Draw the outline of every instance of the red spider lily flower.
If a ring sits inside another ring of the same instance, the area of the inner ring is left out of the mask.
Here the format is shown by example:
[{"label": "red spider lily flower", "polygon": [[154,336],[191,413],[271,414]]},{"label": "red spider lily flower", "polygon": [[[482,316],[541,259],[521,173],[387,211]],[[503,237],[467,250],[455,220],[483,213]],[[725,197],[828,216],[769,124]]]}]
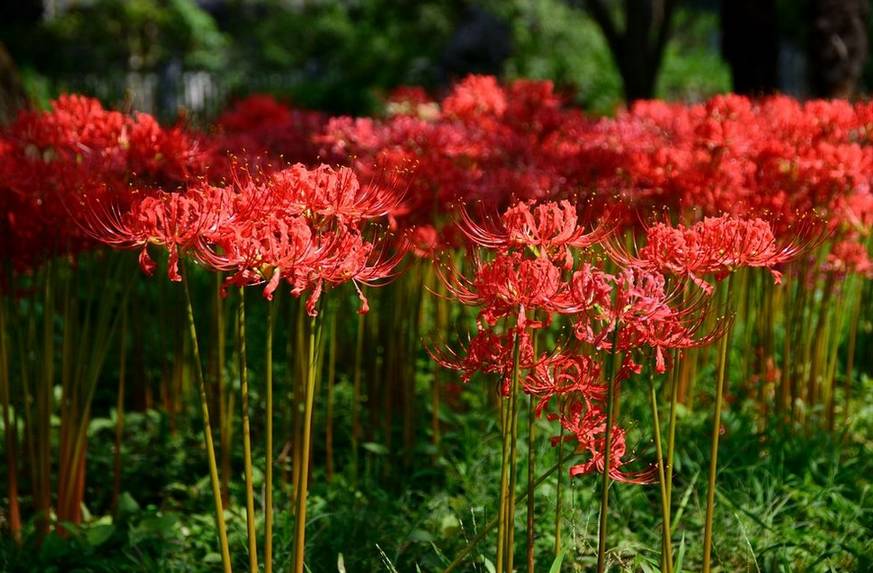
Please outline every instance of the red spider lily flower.
[{"label": "red spider lily flower", "polygon": [[[474,221],[466,208],[460,208],[461,223],[460,227],[470,241],[478,245],[503,250],[514,248],[530,248],[540,256],[563,261],[564,266],[569,269],[574,265],[570,247],[574,247],[583,249],[603,241],[612,230],[607,224],[600,223],[586,233],[584,225],[580,223],[576,207],[567,200],[557,202],[548,202],[537,205],[533,202],[521,202],[508,209],[498,218],[488,218],[481,224]],[[610,220],[606,216],[603,220]]]},{"label": "red spider lily flower", "polygon": [[[578,443],[579,451],[587,453],[591,456],[586,462],[572,466],[569,471],[571,477],[582,475],[595,471],[603,472],[605,467],[606,415],[600,407],[583,398],[572,402],[560,419],[561,423]],[[621,471],[626,462],[624,458],[627,450],[624,430],[615,425],[612,429],[609,478],[619,482],[639,484],[652,483],[656,469],[652,468],[641,472],[628,473]]]},{"label": "red spider lily flower", "polygon": [[308,221],[301,216],[281,217],[271,214],[264,219],[250,222],[211,242],[202,242],[198,247],[195,254],[201,262],[214,269],[233,272],[225,281],[225,285],[246,286],[265,283],[263,296],[270,301],[281,279],[308,275],[311,268],[323,254],[319,249]]},{"label": "red spider lily flower", "polygon": [[[617,275],[610,275],[594,269],[587,263],[573,275],[570,284],[570,295],[565,300],[560,312],[574,314],[574,334],[578,340],[591,344],[599,350],[612,350],[612,335],[618,327],[617,351],[627,352],[647,347],[654,351],[656,370],[661,374],[667,369],[663,349],[691,348],[708,344],[723,334],[722,321],[711,333],[701,334],[705,309],[699,301],[689,301],[681,308],[674,307],[677,297],[674,291],[667,291],[664,275],[635,268],[624,269]],[[638,366],[626,357],[623,376],[638,371]]]},{"label": "red spider lily flower", "polygon": [[448,116],[452,116],[464,119],[474,119],[481,115],[489,115],[500,116],[507,110],[506,94],[493,76],[484,76],[470,75],[461,82],[455,85],[451,93],[442,103],[443,112]]},{"label": "red spider lily flower", "polygon": [[489,329],[481,329],[467,342],[465,354],[461,355],[447,347],[427,348],[429,354],[436,363],[442,367],[460,372],[462,381],[466,383],[478,372],[498,375],[499,392],[504,396],[509,396],[512,382],[511,378],[514,367],[514,348],[516,337],[518,335],[519,353],[519,369],[527,369],[533,366],[535,358],[531,338],[525,330],[513,329],[500,336]]},{"label": "red spider lily flower", "polygon": [[472,280],[456,275],[443,278],[450,292],[463,304],[482,307],[478,316],[492,326],[500,319],[513,314],[517,316],[516,325],[520,328],[527,326],[538,328],[542,323],[527,321],[527,311],[543,310],[548,316],[560,308],[558,302],[566,297],[566,285],[562,279],[560,269],[545,258],[527,259],[517,252],[500,254],[490,263],[482,264],[479,258],[475,260],[475,275]]},{"label": "red spider lily flower", "polygon": [[388,190],[376,185],[361,186],[356,175],[351,169],[343,167],[335,169],[327,165],[322,165],[314,169],[308,169],[300,163],[280,172],[274,178],[274,183],[278,186],[283,184],[287,185],[287,189],[281,190],[292,200],[292,204],[303,204],[316,215],[327,218],[335,218],[340,224],[355,226],[362,221],[383,217],[393,209],[398,197]]},{"label": "red spider lily flower", "polygon": [[563,353],[559,353],[541,360],[537,361],[524,381],[523,389],[528,395],[539,398],[535,410],[538,417],[547,406],[553,397],[560,398],[570,394],[578,394],[594,400],[603,400],[606,396],[606,387],[600,382],[600,365],[589,356]]},{"label": "red spider lily flower", "polygon": [[848,239],[837,242],[831,249],[823,266],[823,271],[840,275],[855,274],[867,278],[873,278],[873,263],[865,246],[857,239]]},{"label": "red spider lily flower", "polygon": [[666,280],[662,274],[643,271],[639,269],[629,268],[623,270],[616,276],[614,297],[611,305],[602,308],[603,317],[610,325],[619,326],[625,331],[645,328],[649,323],[666,321],[675,316],[673,311],[668,302],[672,296],[666,291]]},{"label": "red spider lily flower", "polygon": [[580,269],[574,272],[569,282],[567,295],[559,300],[558,309],[562,314],[584,314],[610,305],[615,277],[596,268],[591,263],[585,262]]},{"label": "red spider lily flower", "polygon": [[196,246],[204,230],[213,224],[216,211],[209,200],[203,194],[195,193],[186,194],[161,192],[151,196],[146,196],[136,201],[127,213],[119,214],[116,208],[103,204],[101,210],[93,210],[91,220],[87,223],[89,231],[95,239],[116,248],[140,249],[140,266],[145,273],[151,275],[157,267],[148,252],[148,245],[160,245],[168,250],[168,278],[172,281],[182,281],[178,266],[180,249],[188,249]]},{"label": "red spider lily flower", "polygon": [[707,346],[711,344],[726,334],[732,322],[731,317],[719,317],[714,327],[711,331],[701,334],[705,321],[706,311],[700,312],[690,320],[683,320],[683,311],[675,311],[665,319],[637,323],[636,328],[629,333],[628,338],[637,338],[638,343],[643,344],[654,350],[656,373],[666,373],[667,367],[664,350],[671,349],[682,350]]},{"label": "red spider lily flower", "polygon": [[781,246],[776,239],[768,222],[759,219],[743,220],[731,216],[709,217],[690,227],[680,225],[675,228],[665,224],[656,224],[647,230],[647,244],[639,249],[637,257],[630,256],[618,245],[610,245],[608,250],[614,259],[623,264],[663,272],[681,277],[688,277],[708,293],[712,293],[712,286],[701,278],[708,273],[720,278],[742,267],[761,267],[769,269],[777,285],[781,280],[781,273],[773,267],[791,261],[806,247],[802,241],[795,240]]},{"label": "red spider lily flower", "polygon": [[369,309],[369,303],[360,286],[381,286],[395,277],[397,267],[405,254],[401,249],[392,255],[388,255],[386,242],[376,243],[367,241],[357,232],[338,228],[332,235],[321,235],[324,255],[308,269],[308,274],[294,280],[292,293],[299,296],[307,287],[311,290],[307,303],[307,312],[312,316],[317,315],[317,303],[326,284],[334,287],[349,282],[353,284],[361,302],[360,313],[365,314]]},{"label": "red spider lily flower", "polygon": [[[577,339],[593,345],[599,349],[608,350],[612,348],[611,333],[618,329],[621,342],[639,338],[628,334],[649,321],[661,321],[673,315],[668,302],[668,296],[664,289],[665,281],[662,275],[631,268],[625,269],[617,275],[610,275],[593,269],[586,264],[582,270],[575,273],[571,283],[569,302],[561,308],[564,313],[577,313],[574,330]],[[633,344],[619,344],[619,349],[630,348]]]},{"label": "red spider lily flower", "polygon": [[211,268],[233,272],[226,284],[248,285],[265,283],[264,296],[270,299],[283,278],[290,284],[295,297],[310,291],[306,309],[313,315],[317,312],[317,304],[325,287],[352,281],[362,301],[362,313],[369,307],[360,285],[376,286],[392,278],[403,252],[387,257],[385,240],[378,243],[365,240],[358,227],[367,220],[383,214],[379,196],[360,188],[353,173],[345,168],[336,171],[326,166],[311,169],[296,165],[261,178],[235,177],[233,185],[224,188],[206,187],[233,207],[226,217],[218,217],[206,232],[202,233],[196,255]]}]

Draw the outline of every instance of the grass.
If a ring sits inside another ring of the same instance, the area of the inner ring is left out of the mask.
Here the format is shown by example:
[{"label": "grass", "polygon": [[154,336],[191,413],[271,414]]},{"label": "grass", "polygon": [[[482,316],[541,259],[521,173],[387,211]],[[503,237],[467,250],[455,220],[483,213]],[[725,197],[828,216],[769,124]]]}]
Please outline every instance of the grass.
[{"label": "grass", "polygon": [[[822,432],[785,437],[777,428],[760,433],[754,412],[735,401],[725,412],[715,516],[713,560],[717,571],[782,572],[861,572],[873,570],[873,406],[862,401],[873,389],[873,380],[865,378],[855,393],[853,420],[835,435]],[[308,565],[313,573],[343,571],[441,571],[495,513],[500,471],[500,442],[495,419],[484,403],[484,391],[465,387],[454,404],[440,412],[445,426],[442,454],[434,463],[432,446],[423,434],[409,467],[403,468],[403,457],[379,444],[366,442],[361,479],[353,485],[343,453],[348,451],[349,420],[337,418],[338,474],[328,487],[323,471],[322,420],[317,418],[308,532]],[[51,536],[38,548],[29,535],[20,549],[4,537],[0,550],[0,570],[53,572],[214,571],[219,565],[207,468],[193,411],[173,434],[163,413],[128,413],[122,482],[124,491],[116,518],[109,516],[110,481],[88,479],[89,518],[70,541]],[[674,542],[677,571],[697,571],[701,564],[706,472],[709,442],[709,409],[704,398],[695,412],[680,411],[680,444],[675,476]],[[659,571],[659,500],[657,487],[613,484],[608,561],[613,572]],[[565,491],[563,543],[566,550],[561,572],[588,572],[597,560],[598,476],[574,478]],[[555,481],[549,478],[536,492],[537,570],[548,571],[553,562]],[[654,458],[645,393],[624,391],[621,420],[638,420],[628,431],[640,468]],[[230,509],[226,510],[232,555],[239,570],[246,568],[245,495],[240,455],[234,461]],[[112,475],[113,419],[97,418],[90,424],[88,476]],[[289,486],[277,494],[274,554],[278,571],[290,564],[293,525],[290,515]],[[495,554],[495,536],[492,532],[459,570],[487,573],[493,565],[485,558]],[[539,421],[537,471],[546,471],[557,457],[546,439],[553,427]],[[256,447],[254,480],[259,529],[262,533],[263,451]],[[517,512],[517,563],[524,563],[524,511]],[[350,382],[341,377],[337,386],[337,408],[345,408],[351,400]],[[426,402],[427,378],[418,379],[422,405]],[[262,426],[255,424],[254,444],[262,444]],[[525,440],[520,440],[520,458],[526,458]],[[287,429],[277,428],[280,445]]]}]

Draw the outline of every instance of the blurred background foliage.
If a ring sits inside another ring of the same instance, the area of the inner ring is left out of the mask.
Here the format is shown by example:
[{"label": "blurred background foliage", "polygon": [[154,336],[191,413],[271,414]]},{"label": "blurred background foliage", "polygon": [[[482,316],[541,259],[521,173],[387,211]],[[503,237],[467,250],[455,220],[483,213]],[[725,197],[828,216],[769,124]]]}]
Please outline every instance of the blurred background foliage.
[{"label": "blurred background foliage", "polygon": [[[227,99],[258,90],[286,96],[300,106],[354,114],[374,113],[386,93],[398,85],[420,84],[438,93],[453,80],[470,72],[551,79],[587,110],[600,114],[612,113],[626,98],[615,52],[593,7],[606,6],[619,31],[629,27],[621,3],[608,0],[199,0],[7,0],[0,29],[0,42],[10,56],[27,94],[40,103],[64,90],[94,94],[109,103],[145,107],[167,119],[186,107],[208,114],[220,108]],[[627,6],[670,7],[667,40],[657,61],[653,96],[693,102],[732,89],[731,70],[721,52],[720,2],[709,0],[636,0]],[[780,88],[803,93],[803,46],[809,37],[807,21],[812,0],[771,0],[778,17],[779,47],[788,54],[787,67],[780,59]],[[207,72],[209,90],[207,103],[161,96],[169,82],[178,82],[189,72]],[[143,88],[130,78],[150,74],[157,102],[143,105],[134,92]],[[864,78],[873,76],[869,63]]]}]

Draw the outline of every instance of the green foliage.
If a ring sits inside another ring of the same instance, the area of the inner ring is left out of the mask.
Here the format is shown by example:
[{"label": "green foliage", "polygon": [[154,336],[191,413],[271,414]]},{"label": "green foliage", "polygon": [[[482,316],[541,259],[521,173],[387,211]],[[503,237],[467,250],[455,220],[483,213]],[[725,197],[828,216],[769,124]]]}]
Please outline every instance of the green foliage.
[{"label": "green foliage", "polygon": [[674,36],[666,46],[663,61],[656,88],[656,96],[661,99],[688,101],[699,101],[718,93],[731,91],[731,79],[729,67],[720,56],[718,43],[719,39],[718,20],[716,14],[683,9],[675,12],[673,26]]},{"label": "green foliage", "polygon": [[[622,80],[605,39],[596,23],[583,10],[572,8],[563,0],[535,0],[531,2],[500,3],[507,20],[512,22],[515,52],[507,63],[506,72],[509,77],[530,77],[554,80],[558,86],[575,92],[577,101],[587,110],[600,114],[611,114],[622,102]],[[729,69],[720,57],[718,43],[718,19],[714,13],[683,7],[676,11],[672,28],[673,34],[666,47],[656,90],[657,97],[676,100],[697,101],[731,89]]]},{"label": "green foliage", "polygon": [[77,5],[45,23],[38,32],[44,43],[44,47],[34,46],[35,58],[34,65],[44,72],[57,73],[86,72],[105,72],[113,70],[139,69],[150,70],[176,59],[188,67],[219,70],[224,64],[227,42],[211,17],[200,9],[193,0],[99,0],[93,3]]},{"label": "green foliage", "polygon": [[[234,64],[244,77],[254,79],[259,72],[273,73],[294,72],[294,79],[286,89],[300,105],[362,113],[374,109],[380,93],[400,84],[413,84],[433,87],[437,81],[437,66],[442,50],[458,22],[464,2],[397,2],[389,0],[375,0],[366,2],[324,2],[302,3],[291,6],[286,2],[270,1],[236,5],[226,17],[225,28],[235,39]],[[246,91],[259,88],[248,84],[239,87]]]},{"label": "green foliage", "polygon": [[577,99],[585,108],[597,113],[612,113],[622,97],[621,79],[605,40],[597,25],[584,11],[572,8],[563,0],[535,0],[530,2],[514,2],[505,4],[505,15],[512,24],[515,52],[506,65],[506,74],[511,77],[528,77],[540,79],[551,79],[561,88],[575,90]]},{"label": "green foliage", "polygon": [[[391,0],[299,2],[276,0],[223,3],[210,15],[193,0],[99,0],[76,5],[34,29],[16,28],[2,30],[11,53],[26,76],[28,89],[41,101],[61,89],[77,89],[115,100],[124,86],[123,75],[128,70],[154,71],[174,61],[184,68],[218,71],[222,90],[231,93],[271,92],[288,97],[298,105],[343,113],[371,113],[378,108],[386,92],[399,85],[420,85],[437,91],[453,78],[447,55],[458,31],[480,12],[493,15],[492,27],[506,23],[512,50],[503,66],[504,76],[552,79],[558,87],[574,95],[575,101],[594,114],[612,114],[622,101],[622,81],[600,29],[583,9],[573,8],[565,0],[453,1],[396,2]],[[717,18],[713,12],[681,7],[675,15],[674,36],[667,46],[657,92],[659,97],[696,101],[730,88],[729,72],[719,56]],[[106,86],[98,79],[64,84],[82,73],[100,74]],[[475,72],[476,62],[468,63]]]},{"label": "green foliage", "polygon": [[[321,446],[314,452],[316,464],[310,510],[309,563],[314,573],[336,572],[339,561],[347,571],[437,571],[446,566],[493,515],[499,479],[500,450],[494,418],[486,400],[487,382],[478,381],[465,388],[455,406],[443,408],[445,430],[442,455],[434,462],[426,445],[417,446],[412,467],[402,469],[399,452],[380,443],[366,449],[363,475],[356,484],[348,473],[346,437],[350,429],[344,422],[337,425],[339,473],[329,485],[324,481]],[[736,400],[725,414],[715,526],[715,559],[724,571],[868,571],[871,565],[870,475],[873,471],[873,408],[858,398],[851,425],[836,434],[784,435],[774,421],[767,432],[758,432],[756,413]],[[38,549],[29,523],[23,548],[17,548],[5,537],[0,544],[0,569],[14,571],[213,571],[217,562],[215,531],[197,423],[183,423],[176,435],[168,431],[165,415],[128,413],[122,495],[115,518],[109,517],[105,497],[110,482],[96,477],[107,473],[112,451],[112,425],[95,418],[90,438],[88,496],[92,516],[66,540],[51,534]],[[565,554],[557,559],[553,552],[555,479],[545,481],[536,492],[537,570],[575,572],[591,570],[596,549],[598,481],[594,475],[571,480],[565,491],[564,532]],[[694,410],[680,410],[680,446],[676,470],[675,543],[678,571],[699,571],[711,405],[704,399]],[[620,572],[657,571],[660,539],[657,486],[616,485],[613,491],[610,562]],[[634,421],[627,438],[641,469],[654,457],[647,405],[636,392],[625,392],[622,422]],[[240,459],[236,459],[227,519],[236,566],[245,569],[245,521]],[[276,564],[279,571],[290,563],[292,527],[287,487],[277,495]],[[555,451],[547,442],[551,426],[542,420],[538,422],[537,475],[555,463]],[[495,547],[492,533],[475,550],[463,571],[486,572]],[[337,406],[346,412],[350,381],[342,376],[337,386]],[[869,396],[873,381],[865,377],[856,395]],[[425,402],[428,379],[422,376],[417,391]],[[523,539],[524,516],[521,510],[515,524]],[[315,428],[323,428],[323,419],[315,418]],[[700,377],[705,389],[711,374]],[[262,450],[256,449],[255,460],[262,460]],[[519,457],[527,458],[523,442]],[[415,443],[427,443],[424,434]]]}]

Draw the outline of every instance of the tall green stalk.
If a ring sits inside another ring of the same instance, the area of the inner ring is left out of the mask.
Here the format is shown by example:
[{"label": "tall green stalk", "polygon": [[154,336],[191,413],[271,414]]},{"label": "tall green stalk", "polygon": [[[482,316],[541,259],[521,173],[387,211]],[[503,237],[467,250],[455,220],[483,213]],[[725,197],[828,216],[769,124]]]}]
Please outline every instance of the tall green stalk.
[{"label": "tall green stalk", "polygon": [[[554,551],[556,560],[561,553],[562,543],[562,507],[563,497],[562,478],[563,470],[562,463],[564,455],[563,453],[565,428],[563,424],[560,424],[560,428],[558,450],[558,468],[556,476],[556,499],[555,512]],[[558,396],[561,411],[563,414],[563,400]]]},{"label": "tall green stalk", "polygon": [[844,425],[848,423],[850,408],[850,401],[852,394],[853,373],[857,342],[857,335],[861,312],[862,299],[864,288],[864,284],[859,281],[857,292],[850,317],[848,345],[846,354],[844,405],[843,417]]},{"label": "tall green stalk", "polygon": [[290,365],[293,359],[294,368],[292,434],[292,488],[293,494],[292,503],[293,511],[296,512],[297,498],[300,488],[300,473],[302,465],[301,459],[303,426],[303,410],[305,399],[305,391],[309,365],[306,362],[306,357],[302,349],[306,348],[306,323],[305,318],[306,312],[304,303],[301,299],[296,306],[295,317],[296,330],[295,335],[296,342],[288,347]]},{"label": "tall green stalk", "polygon": [[203,422],[204,437],[207,453],[211,484],[214,501],[216,523],[218,531],[223,568],[225,573],[231,573],[232,569],[221,495],[221,490],[211,428],[207,395],[200,354],[188,281],[187,272],[183,271],[182,276],[186,306],[186,314],[194,361],[196,362],[194,370],[200,399]]},{"label": "tall green stalk", "polygon": [[273,521],[273,358],[273,335],[277,302],[269,305],[267,316],[265,351],[265,385],[266,411],[265,432],[266,436],[265,453],[265,528],[264,551],[265,573],[272,573]]},{"label": "tall green stalk", "polygon": [[214,291],[214,324],[214,344],[213,353],[215,374],[215,393],[217,398],[220,452],[220,466],[222,501],[225,506],[229,504],[229,482],[231,471],[231,448],[233,428],[232,406],[232,393],[228,393],[224,373],[226,356],[225,307],[222,291],[223,283],[221,271],[215,273]]},{"label": "tall green stalk", "polygon": [[535,515],[534,488],[535,479],[534,474],[536,466],[535,461],[535,405],[533,396],[529,398],[528,413],[528,456],[527,489],[528,490],[526,520],[527,564],[529,573],[534,573],[535,563],[534,540],[535,542],[534,519]]},{"label": "tall green stalk", "polygon": [[314,397],[318,372],[318,362],[317,349],[320,344],[322,323],[318,320],[317,316],[312,316],[310,320],[308,352],[308,370],[305,391],[301,448],[299,459],[300,467],[298,490],[296,497],[295,549],[294,554],[294,573],[304,573],[305,549],[305,537],[310,454],[311,450],[311,435]]},{"label": "tall green stalk", "polygon": [[121,450],[123,439],[125,417],[124,412],[126,368],[127,310],[127,304],[122,307],[121,331],[119,345],[119,366],[116,411],[116,421],[114,451],[113,484],[113,490],[111,506],[114,514],[117,509],[117,504],[120,493],[122,461]]},{"label": "tall green stalk", "polygon": [[360,418],[361,384],[365,326],[365,314],[359,314],[357,320],[356,338],[353,379],[352,422],[352,433],[351,437],[352,453],[352,468],[353,480],[356,480],[358,475],[359,451],[359,445],[362,433]]},{"label": "tall green stalk", "polygon": [[501,424],[503,436],[501,477],[499,506],[497,559],[497,573],[512,571],[511,567],[513,550],[514,526],[514,490],[515,478],[513,474],[515,469],[514,457],[515,449],[514,440],[516,429],[517,408],[515,398],[517,391],[520,355],[519,336],[516,332],[513,353],[513,367],[511,375],[510,390],[509,397],[501,401]]},{"label": "tall green stalk", "polygon": [[[514,553],[515,515],[516,511],[515,496],[517,477],[518,412],[519,414],[518,399],[519,390],[517,357],[514,369],[515,373],[512,382],[510,398],[510,458],[507,520],[506,565],[506,573],[514,572]],[[520,354],[520,348],[515,351]]]},{"label": "tall green stalk", "polygon": [[606,570],[606,560],[605,556],[607,541],[608,511],[611,461],[612,431],[614,426],[616,385],[618,360],[620,356],[617,348],[619,327],[616,323],[612,339],[612,348],[608,386],[607,403],[607,413],[604,458],[604,467],[602,479],[601,502],[599,521],[597,572],[602,573]]},{"label": "tall green stalk", "polygon": [[509,453],[509,445],[510,433],[508,427],[508,417],[509,417],[507,400],[500,400],[499,406],[500,410],[500,424],[502,441],[501,460],[501,469],[499,503],[498,508],[496,569],[497,573],[504,573],[504,557],[506,538],[506,505],[505,494],[508,488],[508,484],[507,461]]},{"label": "tall green stalk", "polygon": [[[431,413],[432,441],[434,449],[434,463],[438,460],[440,453],[440,447],[441,435],[440,424],[442,369],[435,363],[431,386]],[[436,278],[436,274],[431,270],[431,276],[434,280],[437,296],[435,304],[436,308],[436,334],[438,344],[444,344],[449,320],[449,314],[448,305],[445,294],[445,286],[443,281]]]},{"label": "tall green stalk", "polygon": [[658,410],[657,397],[653,377],[650,377],[650,401],[652,413],[654,434],[656,449],[658,474],[662,513],[662,573],[672,573],[672,546],[671,539],[670,506],[667,494],[660,422]]},{"label": "tall green stalk", "polygon": [[254,499],[253,468],[251,446],[248,382],[246,354],[245,299],[244,287],[240,286],[239,290],[238,307],[238,352],[241,393],[242,424],[243,434],[244,468],[246,496],[246,514],[249,560],[250,572],[258,573],[257,534],[255,522]]},{"label": "tall green stalk", "polygon": [[326,405],[325,440],[325,455],[326,459],[325,468],[327,481],[330,482],[333,478],[335,468],[334,451],[334,414],[335,390],[337,342],[336,322],[337,308],[332,308],[330,312],[330,325],[329,330],[330,334],[329,347],[328,351],[329,357],[326,390],[327,394]]},{"label": "tall green stalk", "polygon": [[[666,497],[666,502],[667,522],[670,527],[670,531],[672,534],[672,481],[674,465],[675,447],[679,398],[680,372],[680,351],[676,350],[674,357],[675,357],[673,369],[671,373],[670,403],[667,448],[665,466],[664,486]],[[672,535],[668,535],[665,541],[669,546],[672,553]]]},{"label": "tall green stalk", "polygon": [[[708,478],[707,501],[705,518],[704,539],[703,572],[710,573],[711,566],[712,531],[717,473],[717,463],[721,422],[721,415],[723,403],[729,342],[732,326],[729,325],[720,342],[718,357],[718,369],[713,418],[713,424]],[[731,280],[729,276],[725,287],[727,292],[725,308],[731,301]]]},{"label": "tall green stalk", "polygon": [[40,364],[40,374],[34,394],[36,402],[35,431],[34,436],[36,465],[34,471],[34,502],[37,512],[36,526],[40,539],[48,533],[50,525],[51,499],[51,481],[50,477],[51,467],[51,417],[53,400],[52,393],[54,382],[54,315],[55,311],[53,269],[50,261],[45,267],[44,278],[42,349],[42,360]]}]

